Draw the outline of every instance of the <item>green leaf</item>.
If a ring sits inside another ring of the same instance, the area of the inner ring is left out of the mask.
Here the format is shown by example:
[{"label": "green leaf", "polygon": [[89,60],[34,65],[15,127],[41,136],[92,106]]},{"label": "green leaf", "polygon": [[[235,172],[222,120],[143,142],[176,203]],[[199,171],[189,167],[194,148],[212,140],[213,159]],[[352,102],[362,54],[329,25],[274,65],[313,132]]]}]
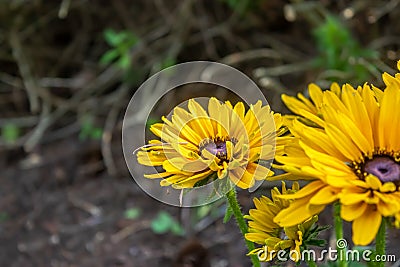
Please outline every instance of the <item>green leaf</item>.
[{"label": "green leaf", "polygon": [[209,180],[210,182],[211,175],[201,180],[196,182],[193,187],[195,188],[196,187],[200,187],[205,185],[208,184]]},{"label": "green leaf", "polygon": [[206,214],[208,214],[210,210],[208,205],[203,205],[205,206],[201,206],[197,208],[197,214],[198,218],[202,218],[206,216],[208,215]]},{"label": "green leaf", "polygon": [[165,58],[163,62],[161,64],[161,69],[164,69],[172,66],[176,64],[176,59],[174,58],[169,57]]},{"label": "green leaf", "polygon": [[124,217],[128,219],[133,219],[131,220],[138,218],[140,216],[141,212],[142,211],[138,208],[131,208],[127,209],[124,213]]},{"label": "green leaf", "polygon": [[180,224],[168,213],[164,211],[160,211],[157,216],[157,217],[152,220],[150,225],[153,232],[157,234],[163,234],[169,232],[170,232],[176,235],[183,235],[184,231]]},{"label": "green leaf", "polygon": [[91,130],[90,137],[95,140],[97,140],[101,139],[103,132],[104,131],[100,128],[96,128],[98,127],[94,128]]},{"label": "green leaf", "polygon": [[325,246],[327,242],[325,241],[327,240],[318,239],[315,239],[305,242],[305,245],[310,246],[314,246],[321,247]]},{"label": "green leaf", "polygon": [[148,118],[148,120],[146,122],[146,126],[149,127],[156,123],[160,122],[159,119],[155,118]]},{"label": "green leaf", "polygon": [[163,211],[159,212],[157,217],[151,221],[151,228],[154,233],[161,234],[167,233],[171,228],[174,223],[173,218],[166,212]]},{"label": "green leaf", "polygon": [[114,47],[119,46],[117,45],[121,42],[121,38],[119,34],[112,29],[106,29],[103,34],[105,40],[109,45]]},{"label": "green leaf", "polygon": [[171,230],[170,228],[171,233],[172,233],[179,236],[183,236],[185,232],[184,233],[184,229],[181,226],[181,225],[176,222],[171,225]]},{"label": "green leaf", "polygon": [[79,135],[79,139],[81,140],[85,140],[90,136],[91,128],[92,130],[92,125],[90,121],[88,120],[84,120],[81,124],[81,129]]},{"label": "green leaf", "polygon": [[123,55],[122,54],[119,60],[118,61],[118,65],[121,69],[126,70],[130,67],[131,63],[131,59],[130,58],[129,53],[127,53]]},{"label": "green leaf", "polygon": [[126,42],[128,49],[129,49],[136,44],[137,44],[140,39],[139,38],[139,37],[129,32],[127,35],[126,40],[127,38]]},{"label": "green leaf", "polygon": [[229,221],[231,218],[233,214],[233,211],[231,207],[229,207],[231,206],[227,204],[227,206],[225,214],[223,219],[223,223],[225,223],[229,222]]},{"label": "green leaf", "polygon": [[2,132],[2,137],[5,142],[11,144],[15,143],[20,135],[20,129],[14,124],[7,124],[3,127]]},{"label": "green leaf", "polygon": [[118,59],[119,53],[118,55],[118,50],[112,49],[113,50],[108,50],[100,59],[100,64],[107,64],[112,63],[117,57]]}]

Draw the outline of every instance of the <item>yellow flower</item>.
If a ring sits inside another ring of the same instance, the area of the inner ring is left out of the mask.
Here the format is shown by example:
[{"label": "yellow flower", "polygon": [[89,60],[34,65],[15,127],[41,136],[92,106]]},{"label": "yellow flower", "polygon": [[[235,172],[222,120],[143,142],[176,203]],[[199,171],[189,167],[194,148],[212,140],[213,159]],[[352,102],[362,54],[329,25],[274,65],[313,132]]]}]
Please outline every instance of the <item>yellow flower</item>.
[{"label": "yellow flower", "polygon": [[[188,111],[180,107],[175,107],[171,119],[163,117],[163,123],[157,123],[151,126],[150,130],[162,140],[151,140],[137,155],[138,163],[149,166],[162,166],[164,172],[144,175],[148,178],[162,178],[160,185],[165,186],[172,186],[176,188],[190,188],[207,183],[213,173],[220,179],[228,176],[233,183],[242,188],[248,188],[254,185],[255,180],[265,179],[270,169],[257,163],[264,161],[272,161],[275,150],[275,136],[284,133],[284,128],[280,129],[283,121],[280,114],[273,114],[268,106],[263,106],[260,100],[255,105],[251,105],[247,113],[242,102],[238,103],[233,107],[229,101],[221,103],[215,98],[210,98],[207,111],[198,103],[192,99],[188,101]],[[282,146],[277,142],[278,148]]]},{"label": "yellow flower", "polygon": [[290,195],[299,190],[299,186],[297,182],[292,185],[292,189],[287,190],[284,182],[282,182],[282,195],[276,187],[271,192],[271,199],[270,199],[263,195],[260,199],[254,198],[255,209],[251,209],[245,218],[249,220],[248,224],[249,228],[249,233],[245,234],[245,238],[250,241],[264,246],[250,252],[249,255],[257,255],[261,261],[269,261],[273,260],[279,250],[289,250],[290,258],[297,262],[300,258],[301,254],[300,247],[303,243],[303,236],[317,220],[317,216],[307,219],[297,225],[286,227],[281,227],[272,219],[282,210],[289,207],[290,201],[279,197],[283,195]]},{"label": "yellow flower", "polygon": [[295,224],[323,210],[325,206],[337,200],[341,202],[341,218],[352,222],[353,240],[356,245],[367,245],[375,238],[383,216],[400,218],[400,136],[400,73],[393,77],[386,73],[382,76],[387,89],[383,91],[373,86],[365,85],[356,89],[347,84],[340,88],[337,84],[333,84],[330,90],[324,91],[314,84],[309,86],[309,93],[311,101],[303,97],[299,100],[293,97],[283,96],[284,103],[298,116],[290,120],[289,128],[294,137],[291,142],[284,147],[285,155],[275,158],[281,165],[277,167],[287,171],[285,178],[293,180],[304,179],[313,181],[290,197],[293,201],[289,208],[279,213],[274,221],[284,226]]}]

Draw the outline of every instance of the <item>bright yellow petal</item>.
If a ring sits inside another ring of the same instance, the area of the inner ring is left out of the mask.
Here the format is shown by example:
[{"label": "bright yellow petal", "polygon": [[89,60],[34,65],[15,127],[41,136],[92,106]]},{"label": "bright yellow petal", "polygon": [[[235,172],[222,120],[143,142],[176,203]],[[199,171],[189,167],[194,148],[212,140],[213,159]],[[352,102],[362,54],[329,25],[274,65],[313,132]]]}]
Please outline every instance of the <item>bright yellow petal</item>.
[{"label": "bright yellow petal", "polygon": [[329,204],[333,202],[338,199],[338,194],[339,190],[329,186],[323,188],[314,195],[310,200],[310,204],[317,205],[324,205]]},{"label": "bright yellow petal", "polygon": [[382,216],[376,209],[374,206],[369,206],[364,213],[353,221],[352,229],[353,231],[353,241],[355,245],[359,245],[364,246],[370,244],[374,239],[377,233],[382,220]]},{"label": "bright yellow petal", "polygon": [[341,205],[341,216],[344,220],[348,221],[352,221],[356,219],[362,215],[365,211],[368,206],[369,205],[363,202],[360,202],[360,203],[349,205]]}]

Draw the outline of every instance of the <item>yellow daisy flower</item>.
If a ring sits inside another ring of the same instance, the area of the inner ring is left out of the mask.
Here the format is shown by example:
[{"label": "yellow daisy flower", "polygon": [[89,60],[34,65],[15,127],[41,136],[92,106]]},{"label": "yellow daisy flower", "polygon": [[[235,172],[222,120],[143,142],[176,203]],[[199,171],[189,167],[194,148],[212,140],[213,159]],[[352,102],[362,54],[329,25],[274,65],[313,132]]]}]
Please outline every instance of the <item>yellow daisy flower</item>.
[{"label": "yellow daisy flower", "polygon": [[285,183],[282,181],[282,195],[276,187],[271,190],[271,199],[265,196],[258,199],[254,198],[254,203],[256,208],[249,211],[249,215],[243,216],[248,219],[249,233],[245,234],[245,239],[264,246],[250,252],[249,255],[257,255],[261,261],[272,261],[280,250],[288,250],[291,259],[299,262],[301,254],[300,247],[303,243],[303,238],[306,233],[317,220],[317,216],[308,219],[298,225],[287,227],[281,227],[272,219],[282,210],[289,207],[290,201],[285,199],[280,198],[280,196],[292,194],[299,190],[299,186],[297,182],[293,184],[291,189],[286,189]]},{"label": "yellow daisy flower", "polygon": [[295,97],[283,96],[283,102],[298,116],[292,119],[288,127],[294,136],[290,144],[285,146],[285,155],[276,157],[277,161],[283,165],[277,167],[286,171],[285,178],[294,180],[303,179],[313,181],[291,197],[294,201],[289,208],[281,212],[276,217],[274,221],[284,226],[296,224],[323,210],[325,206],[337,200],[341,202],[341,218],[352,222],[353,240],[356,245],[367,245],[375,238],[383,217],[392,217],[400,218],[400,139],[398,135],[400,131],[400,73],[393,77],[386,73],[382,77],[387,88],[383,91],[373,86],[365,85],[356,89],[347,84],[340,88],[337,84],[333,84],[330,90],[324,91],[314,84],[309,86],[310,101],[302,96],[297,99]]},{"label": "yellow daisy flower", "polygon": [[[207,111],[198,103],[192,99],[188,101],[188,111],[180,107],[175,107],[171,119],[163,117],[163,123],[157,123],[151,126],[150,130],[162,140],[152,140],[137,153],[138,163],[149,166],[162,166],[164,172],[144,175],[148,178],[162,178],[160,185],[165,186],[172,186],[176,188],[191,188],[207,183],[213,173],[220,179],[228,176],[233,183],[242,188],[248,188],[254,185],[255,180],[265,179],[270,169],[257,163],[261,161],[270,161],[274,158],[275,146],[275,136],[282,134],[285,130],[281,129],[283,121],[280,114],[273,114],[268,106],[263,106],[260,100],[255,105],[251,105],[246,113],[244,103],[240,102],[233,107],[229,101],[222,103],[215,98],[210,98]],[[278,143],[277,147],[284,147]]]}]

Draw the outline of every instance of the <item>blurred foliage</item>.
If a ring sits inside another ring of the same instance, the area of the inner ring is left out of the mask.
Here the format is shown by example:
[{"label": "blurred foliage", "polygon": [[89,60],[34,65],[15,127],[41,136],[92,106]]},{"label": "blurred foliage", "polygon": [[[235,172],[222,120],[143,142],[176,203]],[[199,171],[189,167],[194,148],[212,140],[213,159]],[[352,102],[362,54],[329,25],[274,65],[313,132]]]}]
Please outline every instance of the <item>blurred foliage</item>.
[{"label": "blurred foliage", "polygon": [[118,32],[112,29],[106,29],[103,34],[104,38],[108,45],[112,47],[110,50],[106,51],[100,59],[100,64],[110,64],[114,62],[123,70],[127,70],[131,65],[130,55],[130,51],[135,44],[139,41],[139,38],[134,34],[127,30],[120,31]]},{"label": "blurred foliage", "polygon": [[9,123],[9,124],[4,125],[4,126],[2,129],[2,135],[1,135],[4,142],[5,142],[8,144],[14,144],[18,139],[20,135],[20,129],[14,124]]},{"label": "blurred foliage", "polygon": [[356,82],[364,82],[370,75],[369,71],[366,65],[366,60],[376,58],[378,57],[378,52],[371,50],[362,48],[362,47],[353,36],[352,34],[338,18],[332,15],[328,15],[325,22],[317,27],[314,31],[314,35],[319,53],[316,62],[317,67],[328,70],[336,70],[344,72],[353,80]]},{"label": "blurred foliage", "polygon": [[242,15],[256,6],[257,6],[258,2],[260,2],[260,0],[251,1],[245,0],[222,0],[222,2],[225,2],[231,9],[240,14],[242,14]]},{"label": "blurred foliage", "polygon": [[200,220],[206,217],[209,217],[215,219],[220,217],[221,213],[219,208],[222,204],[222,207],[225,203],[223,201],[219,200],[213,203],[197,207],[196,210],[196,214],[197,220]]},{"label": "blurred foliage", "polygon": [[133,220],[139,218],[140,214],[141,216],[141,211],[140,209],[135,207],[136,208],[130,208],[126,210],[125,209],[124,216],[127,219],[129,219]]},{"label": "blurred foliage", "polygon": [[82,121],[81,125],[81,129],[79,135],[79,139],[82,140],[89,140],[87,139],[97,140],[101,139],[103,132],[104,131],[100,128],[95,126],[91,119],[87,118],[86,118]]},{"label": "blurred foliage", "polygon": [[155,69],[157,70],[161,70],[175,65],[176,64],[177,64],[176,58],[171,57],[167,57],[162,60],[162,61],[155,65]]},{"label": "blurred foliage", "polygon": [[164,211],[160,211],[156,217],[151,221],[151,225],[150,225],[153,232],[157,234],[164,234],[170,232],[176,235],[180,236],[184,235],[184,231],[182,227],[169,213]]},{"label": "blurred foliage", "polygon": [[219,0],[222,2],[228,5],[231,10],[242,16],[251,15],[249,14],[254,14],[260,11],[262,13],[264,10],[265,6],[274,7],[280,6],[282,4],[278,2],[280,1],[262,0]]}]

